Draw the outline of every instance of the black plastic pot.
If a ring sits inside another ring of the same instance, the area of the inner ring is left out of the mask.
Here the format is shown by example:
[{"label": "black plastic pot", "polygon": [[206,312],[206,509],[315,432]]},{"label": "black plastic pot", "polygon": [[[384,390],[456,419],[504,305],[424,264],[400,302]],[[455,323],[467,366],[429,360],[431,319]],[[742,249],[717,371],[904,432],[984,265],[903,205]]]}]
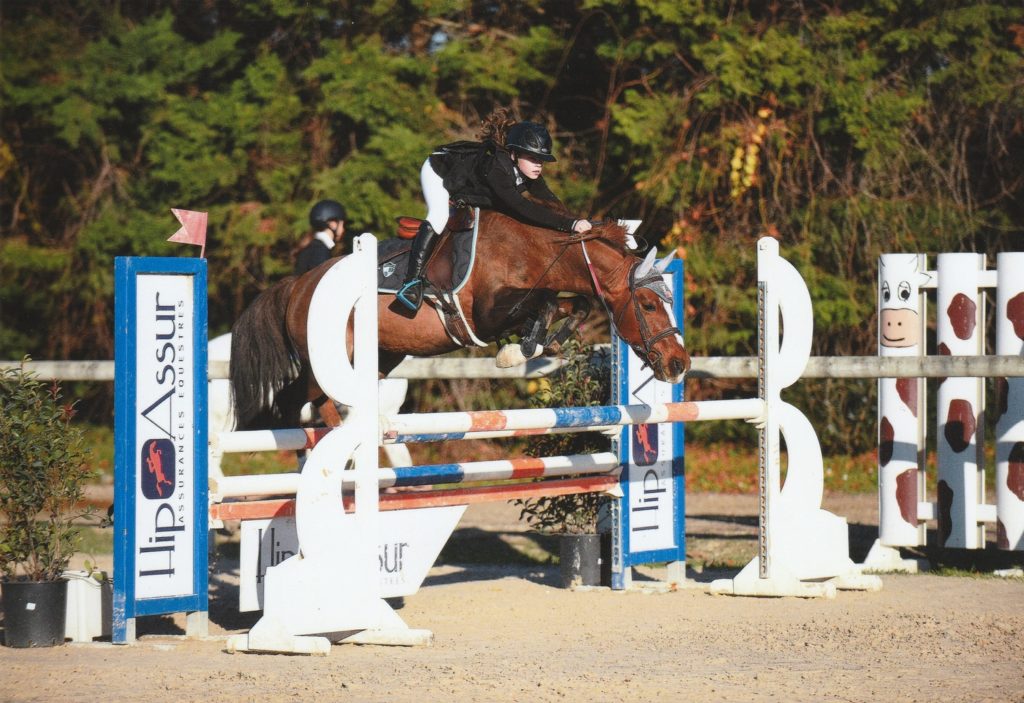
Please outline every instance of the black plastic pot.
[{"label": "black plastic pot", "polygon": [[64,643],[67,596],[67,583],[63,579],[55,581],[38,582],[22,581],[6,581],[2,583],[2,592],[5,644],[10,647],[48,647]]},{"label": "black plastic pot", "polygon": [[601,586],[601,536],[596,534],[579,534],[577,535],[562,535],[560,541],[560,568],[562,587],[569,588],[580,586]]}]

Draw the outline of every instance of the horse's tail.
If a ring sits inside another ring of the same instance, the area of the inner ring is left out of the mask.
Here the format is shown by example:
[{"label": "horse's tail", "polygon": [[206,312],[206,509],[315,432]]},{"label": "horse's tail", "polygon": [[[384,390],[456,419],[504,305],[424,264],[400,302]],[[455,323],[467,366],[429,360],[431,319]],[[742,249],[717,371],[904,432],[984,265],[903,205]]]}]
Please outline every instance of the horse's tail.
[{"label": "horse's tail", "polygon": [[287,333],[286,320],[287,305],[296,278],[290,277],[277,283],[260,294],[244,311],[232,328],[230,375],[236,429],[243,430],[272,428],[280,425],[282,418],[274,398],[281,390],[298,376],[300,366],[296,353]]}]

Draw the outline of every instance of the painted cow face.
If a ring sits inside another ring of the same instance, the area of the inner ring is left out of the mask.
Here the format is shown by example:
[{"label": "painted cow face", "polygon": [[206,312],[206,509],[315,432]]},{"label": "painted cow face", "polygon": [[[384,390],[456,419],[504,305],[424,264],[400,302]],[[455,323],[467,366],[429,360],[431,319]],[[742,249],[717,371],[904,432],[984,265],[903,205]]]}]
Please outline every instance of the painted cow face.
[{"label": "painted cow face", "polygon": [[920,298],[919,293],[921,287],[930,281],[930,276],[921,269],[923,258],[915,254],[891,255],[880,258],[879,275],[879,344],[884,347],[901,348],[913,347],[921,343]]}]

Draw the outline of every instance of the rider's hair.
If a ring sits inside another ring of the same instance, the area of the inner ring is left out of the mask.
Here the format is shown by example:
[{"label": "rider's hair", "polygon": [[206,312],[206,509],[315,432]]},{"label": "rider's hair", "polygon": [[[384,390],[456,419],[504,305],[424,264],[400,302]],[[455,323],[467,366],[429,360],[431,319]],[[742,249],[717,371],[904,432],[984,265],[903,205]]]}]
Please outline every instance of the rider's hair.
[{"label": "rider's hair", "polygon": [[505,107],[500,107],[493,110],[482,122],[482,126],[478,136],[479,141],[492,140],[499,144],[504,145],[506,137],[507,130],[519,121],[513,114],[512,109]]}]

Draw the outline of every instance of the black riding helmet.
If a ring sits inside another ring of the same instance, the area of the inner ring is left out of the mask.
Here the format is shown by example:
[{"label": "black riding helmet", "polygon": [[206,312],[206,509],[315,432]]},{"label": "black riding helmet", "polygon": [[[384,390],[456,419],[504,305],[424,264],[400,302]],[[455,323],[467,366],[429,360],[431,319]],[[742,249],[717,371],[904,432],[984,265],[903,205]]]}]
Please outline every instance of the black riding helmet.
[{"label": "black riding helmet", "polygon": [[512,126],[508,131],[506,139],[506,147],[511,150],[529,154],[544,162],[555,162],[555,157],[551,154],[552,148],[552,139],[547,129],[539,123],[528,121],[523,121]]},{"label": "black riding helmet", "polygon": [[347,219],[345,208],[339,202],[332,200],[323,200],[316,203],[311,209],[309,215],[310,224],[314,231],[320,231],[326,229],[328,220],[336,220],[343,221]]}]

